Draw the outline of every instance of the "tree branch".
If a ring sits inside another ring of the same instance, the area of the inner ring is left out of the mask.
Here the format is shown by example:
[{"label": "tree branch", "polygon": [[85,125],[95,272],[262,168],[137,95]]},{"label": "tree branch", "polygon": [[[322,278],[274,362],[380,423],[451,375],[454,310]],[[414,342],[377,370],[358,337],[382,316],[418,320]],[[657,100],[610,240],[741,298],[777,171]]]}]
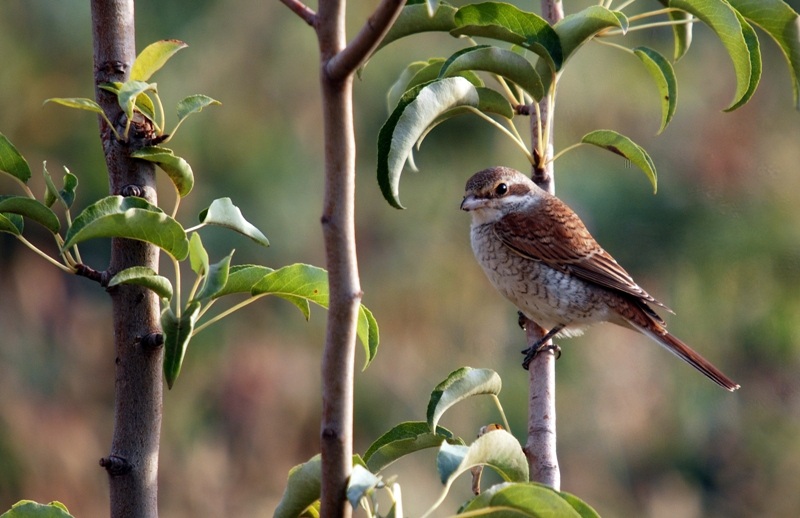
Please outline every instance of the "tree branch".
[{"label": "tree branch", "polygon": [[279,0],[308,24],[313,27],[316,21],[316,13],[299,0]]},{"label": "tree branch", "polygon": [[380,43],[400,13],[406,0],[382,0],[356,36],[343,50],[329,60],[326,66],[327,74],[333,79],[340,78],[353,73],[362,65]]}]

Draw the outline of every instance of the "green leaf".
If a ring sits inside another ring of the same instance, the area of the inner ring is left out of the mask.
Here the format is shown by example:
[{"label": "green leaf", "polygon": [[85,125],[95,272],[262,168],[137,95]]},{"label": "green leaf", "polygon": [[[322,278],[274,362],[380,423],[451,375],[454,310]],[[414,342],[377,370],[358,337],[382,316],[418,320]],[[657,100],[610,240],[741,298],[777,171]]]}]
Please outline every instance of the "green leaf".
[{"label": "green leaf", "polygon": [[50,502],[49,504],[42,504],[29,500],[21,500],[14,504],[10,510],[0,515],[0,518],[73,518],[64,504],[57,501]]},{"label": "green leaf", "polygon": [[228,228],[237,232],[264,246],[269,246],[269,242],[262,232],[246,220],[243,216],[240,209],[232,203],[231,199],[226,197],[214,200],[209,207],[201,212],[199,216],[199,221],[205,225],[213,225]]},{"label": "green leaf", "polygon": [[153,291],[162,299],[171,300],[173,296],[173,289],[172,285],[168,279],[159,275],[151,268],[139,266],[134,266],[118,272],[109,282],[107,286],[111,287],[123,284],[131,284],[145,287]]},{"label": "green leaf", "polygon": [[236,265],[230,267],[228,278],[224,288],[215,294],[213,298],[218,298],[226,295],[238,293],[245,293],[250,294],[254,285],[268,274],[274,271],[272,268],[258,265]]},{"label": "green leaf", "polygon": [[145,147],[131,153],[132,157],[155,163],[169,176],[180,196],[184,197],[192,190],[194,182],[193,172],[190,165],[182,158],[174,155],[172,149],[154,146],[152,147]]},{"label": "green leaf", "polygon": [[667,59],[655,50],[645,47],[638,47],[633,49],[634,54],[641,60],[645,67],[654,79],[658,88],[662,111],[661,125],[658,133],[662,132],[670,122],[675,112],[677,104],[677,80],[672,66]]},{"label": "green leaf", "polygon": [[147,83],[142,81],[130,80],[121,85],[117,94],[118,98],[118,103],[124,112],[128,120],[128,125],[133,118],[134,108],[137,104],[137,100],[140,95],[148,91],[156,92],[157,88],[155,83]]},{"label": "green leaf", "polygon": [[748,20],[763,29],[779,46],[789,66],[792,79],[795,107],[800,110],[800,17],[788,4],[781,0],[728,0],[732,7]]},{"label": "green leaf", "polygon": [[364,304],[360,305],[358,322],[357,327],[357,334],[365,350],[365,363],[362,370],[365,370],[375,358],[379,344],[379,330],[377,321],[370,310]]},{"label": "green leaf", "polygon": [[[414,67],[415,73],[408,79],[404,78],[402,73],[400,79],[394,84],[387,97],[387,104],[390,111],[394,109],[404,94],[408,91],[420,85],[439,79],[440,73],[445,62],[444,58],[432,58],[425,62],[417,62],[421,67]],[[466,70],[452,75],[457,75],[465,78],[477,87],[481,87],[485,84],[475,72]]]},{"label": "green leaf", "polygon": [[189,46],[180,40],[164,40],[155,42],[149,45],[139,53],[135,60],[130,72],[130,79],[134,81],[146,81],[157,71],[176,53],[180,50]]},{"label": "green leaf", "polygon": [[24,227],[23,221],[21,217],[15,214],[0,214],[0,233],[9,233],[13,235],[18,236],[22,234]]},{"label": "green leaf", "polygon": [[669,0],[670,7],[677,8],[690,13],[700,19],[714,31],[727,51],[733,63],[737,85],[735,95],[730,107],[726,111],[734,109],[751,96],[755,88],[751,81],[753,74],[752,42],[746,34],[739,16],[726,0]]},{"label": "green leaf", "polygon": [[[691,14],[684,11],[671,11],[669,14],[670,21],[677,22],[685,22],[672,25],[672,29],[674,37],[674,56],[673,60],[677,62],[685,55],[691,45],[693,32],[692,33],[694,24],[689,22],[693,17]],[[661,3],[667,4],[668,2],[665,0]]]},{"label": "green leaf", "polygon": [[[155,107],[152,100],[146,93],[142,95],[138,95],[135,99],[135,107],[148,119],[156,125],[155,116]],[[124,83],[118,82],[114,82],[110,83],[104,83],[99,85],[100,89],[110,92],[117,96],[119,96],[120,91]]]},{"label": "green leaf", "polygon": [[188,304],[180,318],[176,316],[171,307],[165,308],[161,316],[161,323],[164,336],[164,376],[170,390],[179,375],[188,345],[202,305],[195,301]]},{"label": "green leaf", "polygon": [[79,243],[93,238],[108,237],[133,239],[145,241],[159,247],[178,260],[184,260],[188,254],[189,244],[182,226],[175,220],[142,198],[134,197],[110,196],[100,200],[84,209],[75,219],[65,237],[65,242],[62,248],[66,250]]},{"label": "green leaf", "polygon": [[445,493],[457,477],[472,467],[485,465],[493,468],[505,481],[516,482],[528,482],[529,470],[527,459],[518,441],[509,433],[502,429],[496,429],[481,436],[472,443],[469,447],[442,442],[437,458],[437,468],[442,482],[445,486]]},{"label": "green leaf", "polygon": [[495,2],[483,2],[485,3],[469,4],[459,9],[455,16],[456,28],[451,31],[451,35],[458,36],[485,37],[507,42],[529,49],[544,59],[549,65],[552,70],[559,70],[564,60],[564,54],[557,34],[548,22],[536,14],[524,11],[510,4]]},{"label": "green leaf", "polygon": [[616,27],[623,30],[627,30],[627,21],[622,13],[617,13],[599,5],[594,5],[572,14],[566,16],[552,27],[560,39],[564,63],[585,43],[602,30]]},{"label": "green leaf", "polygon": [[762,65],[760,47],[757,35],[754,30],[740,13],[736,12],[736,15],[742,27],[742,33],[749,49],[749,55],[751,63],[751,74],[748,88],[745,94],[738,101],[724,111],[732,111],[742,106],[747,103],[755,92],[760,81],[762,70]]},{"label": "green leaf", "polygon": [[307,320],[310,318],[310,312],[309,301],[326,308],[328,307],[328,275],[324,269],[309,265],[299,263],[283,267],[267,274],[252,287],[251,294],[255,296],[265,294],[275,295],[291,302],[299,308]]},{"label": "green leaf", "polygon": [[461,443],[459,439],[454,438],[452,432],[442,427],[437,427],[435,435],[431,430],[426,422],[416,421],[400,423],[385,433],[374,442],[364,454],[364,459],[368,468],[376,473],[381,471],[400,458],[423,449],[438,447],[446,440],[456,443]]},{"label": "green leaf", "polygon": [[427,420],[430,430],[436,429],[439,421],[445,411],[457,403],[472,396],[486,394],[498,395],[502,387],[501,379],[495,371],[488,369],[475,369],[468,367],[463,367],[449,374],[446,379],[437,385],[431,394],[427,410]]},{"label": "green leaf", "polygon": [[63,187],[60,191],[55,185],[49,172],[46,167],[46,161],[43,164],[43,175],[45,182],[44,204],[49,208],[57,201],[61,201],[64,206],[69,209],[74,201],[75,193],[78,183],[77,177],[64,167],[66,173],[63,179]]},{"label": "green leaf", "polygon": [[378,138],[378,182],[385,199],[394,207],[400,209],[404,208],[399,200],[399,182],[403,167],[410,154],[416,140],[437,117],[449,110],[462,105],[478,106],[478,94],[473,84],[460,76],[438,80],[415,88],[406,93],[381,129]]},{"label": "green leaf", "polygon": [[202,287],[194,300],[204,302],[211,299],[224,288],[227,282],[229,274],[230,263],[233,253],[233,251],[220,261],[212,265],[210,265]]},{"label": "green leaf", "polygon": [[287,484],[281,499],[274,513],[274,518],[298,518],[310,506],[319,499],[321,490],[321,456],[317,454],[305,463],[293,467],[289,472]]},{"label": "green leaf", "polygon": [[446,2],[441,2],[432,17],[429,15],[428,8],[425,4],[406,4],[400,14],[373,54],[387,45],[397,40],[407,36],[424,32],[439,31],[446,32],[455,28],[454,17],[457,9]]},{"label": "green leaf", "polygon": [[60,222],[54,212],[44,204],[35,199],[19,196],[0,196],[0,213],[10,213],[17,214],[34,221],[42,225],[55,235],[60,231]]},{"label": "green leaf", "polygon": [[366,497],[376,488],[384,486],[382,480],[360,464],[354,465],[348,481],[346,493],[348,500],[355,510],[358,506],[362,498]]},{"label": "green leaf", "polygon": [[594,145],[608,150],[629,160],[644,172],[653,186],[655,194],[657,188],[657,174],[655,166],[651,158],[643,148],[636,144],[629,138],[614,131],[610,130],[596,130],[585,135],[581,141],[582,143]]},{"label": "green leaf", "polygon": [[410,88],[411,80],[424,68],[428,66],[429,62],[423,61],[416,61],[407,65],[396,81],[392,85],[387,93],[387,107],[389,111],[393,110],[404,93]]},{"label": "green leaf", "polygon": [[8,140],[6,136],[0,133],[0,171],[10,175],[25,183],[31,178],[31,171],[27,162],[14,145]]},{"label": "green leaf", "polygon": [[197,232],[193,232],[189,240],[189,257],[192,270],[199,276],[205,275],[209,270],[209,257],[202,243],[200,236]]},{"label": "green leaf", "polygon": [[541,78],[527,59],[512,51],[488,45],[481,45],[464,49],[455,53],[445,62],[439,74],[439,78],[450,77],[467,70],[477,70],[489,72],[503,77],[510,80],[518,85],[531,95],[536,101],[541,100],[544,94]]},{"label": "green leaf", "polygon": [[547,486],[533,482],[500,483],[487,489],[473,499],[461,511],[465,513],[471,512],[482,515],[491,515],[526,516],[535,517],[544,516],[584,518],[599,518],[598,514],[587,504],[571,494],[558,492]]},{"label": "green leaf", "polygon": [[95,113],[106,115],[98,103],[91,99],[87,98],[50,98],[45,100],[43,104],[50,103],[50,102],[62,105],[71,108],[88,111]]},{"label": "green leaf", "polygon": [[213,105],[221,105],[222,103],[208,96],[200,94],[196,94],[187,97],[183,99],[178,103],[177,108],[178,126],[191,114],[198,113],[208,106]]}]

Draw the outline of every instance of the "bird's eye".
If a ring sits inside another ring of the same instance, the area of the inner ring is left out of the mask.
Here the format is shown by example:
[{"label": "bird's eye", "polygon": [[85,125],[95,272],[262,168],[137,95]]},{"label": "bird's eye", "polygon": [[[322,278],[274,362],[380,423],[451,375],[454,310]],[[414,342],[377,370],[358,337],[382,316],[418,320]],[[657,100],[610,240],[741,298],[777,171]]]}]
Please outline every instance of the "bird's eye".
[{"label": "bird's eye", "polygon": [[499,183],[495,188],[495,194],[499,196],[503,196],[504,195],[508,192],[508,188],[507,184],[503,183]]}]

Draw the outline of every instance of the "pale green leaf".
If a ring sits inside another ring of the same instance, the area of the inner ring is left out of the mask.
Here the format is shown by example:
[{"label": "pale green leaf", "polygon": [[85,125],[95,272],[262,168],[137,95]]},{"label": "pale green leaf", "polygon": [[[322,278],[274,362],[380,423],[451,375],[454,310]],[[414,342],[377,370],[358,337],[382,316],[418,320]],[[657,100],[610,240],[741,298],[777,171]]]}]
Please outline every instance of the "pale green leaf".
[{"label": "pale green leaf", "polygon": [[197,232],[193,232],[189,239],[189,253],[190,265],[193,271],[199,276],[205,275],[209,270],[209,258],[207,252],[204,247],[200,236]]},{"label": "pale green leaf", "polygon": [[164,40],[155,42],[149,45],[139,53],[135,60],[130,72],[130,79],[134,81],[146,81],[157,71],[176,53],[180,50],[189,46],[180,40]]},{"label": "pale green leaf", "polygon": [[411,80],[424,68],[428,66],[429,62],[423,61],[416,61],[407,65],[396,81],[392,85],[387,93],[387,107],[389,111],[393,110],[403,95],[410,87]]},{"label": "pale green leaf", "polygon": [[20,154],[15,146],[8,140],[6,136],[0,133],[0,171],[10,175],[25,183],[31,178],[31,171],[27,162],[24,157]]},{"label": "pale green leaf", "polygon": [[62,105],[68,107],[105,115],[104,112],[97,102],[91,99],[85,98],[49,98],[44,101],[44,103],[50,103],[50,102]]},{"label": "pale green leaf", "polygon": [[146,267],[138,266],[134,266],[121,271],[114,275],[107,285],[111,287],[124,284],[129,284],[141,286],[149,289],[156,293],[162,299],[171,300],[173,296],[173,290],[171,282],[166,278],[157,274],[153,269]]},{"label": "pale green leaf", "polygon": [[212,225],[224,227],[235,231],[249,238],[259,244],[265,246],[269,246],[269,241],[260,230],[247,221],[242,214],[240,209],[232,203],[231,199],[226,197],[214,200],[208,208],[202,211],[199,216],[199,221],[205,225]]},{"label": "pale green leaf", "polygon": [[219,101],[205,95],[197,94],[185,98],[180,101],[177,106],[178,125],[191,114],[198,113],[208,106],[213,105],[222,105]]},{"label": "pale green leaf", "polygon": [[223,289],[215,294],[213,298],[218,298],[225,295],[240,293],[245,293],[250,294],[254,285],[268,274],[274,271],[272,268],[258,265],[236,265],[230,267],[228,278],[226,283]]},{"label": "pale green leaf", "polygon": [[564,63],[585,43],[602,30],[612,28],[618,28],[624,31],[627,27],[627,22],[621,13],[613,12],[606,8],[599,5],[594,5],[565,17],[554,25],[554,29],[560,39]]},{"label": "pale green leaf", "polygon": [[662,112],[661,124],[658,133],[662,132],[670,122],[675,112],[677,104],[677,82],[673,67],[668,60],[655,50],[645,47],[638,47],[633,49],[634,54],[639,58],[655,81],[659,92],[659,97],[661,102]]},{"label": "pale green leaf", "polygon": [[462,511],[466,513],[475,513],[481,515],[498,516],[531,517],[599,518],[599,515],[587,504],[568,493],[559,492],[548,486],[532,482],[507,482],[492,486],[483,491],[466,505]]},{"label": "pale green leaf", "polygon": [[181,316],[177,317],[171,307],[164,308],[161,317],[161,324],[164,337],[164,376],[169,389],[171,389],[180,373],[182,365],[189,342],[201,308],[201,304],[195,301],[188,304]]},{"label": "pale green leaf", "polygon": [[100,200],[86,208],[76,217],[66,235],[63,249],[66,250],[79,243],[92,238],[110,237],[135,239],[148,242],[159,247],[177,259],[182,261],[188,254],[189,245],[185,232],[179,223],[142,198],[134,197],[110,196]]},{"label": "pale green leaf", "polygon": [[42,504],[29,500],[21,500],[14,504],[11,509],[0,515],[0,518],[73,518],[64,504],[57,501],[50,502],[49,504]]},{"label": "pale green leaf", "polygon": [[326,308],[328,307],[328,275],[324,269],[305,264],[293,264],[270,272],[252,287],[251,291],[252,295],[271,294],[285,299],[296,305],[303,313],[307,320],[310,316],[309,301]]},{"label": "pale green leaf", "polygon": [[433,15],[429,14],[427,5],[423,3],[405,5],[400,14],[375,51],[376,52],[392,42],[407,36],[424,32],[439,31],[446,32],[455,28],[454,17],[457,9],[446,2],[440,2]]},{"label": "pale green leaf", "polygon": [[544,94],[541,78],[527,59],[512,51],[489,45],[479,45],[462,50],[454,54],[444,63],[439,74],[439,78],[450,77],[465,71],[472,70],[484,71],[501,76],[517,84],[537,101],[541,99]]},{"label": "pale green leaf", "polygon": [[437,459],[437,469],[446,491],[457,477],[471,468],[477,466],[489,466],[500,475],[503,480],[511,482],[524,482],[528,480],[529,472],[528,461],[519,443],[514,436],[502,429],[497,429],[486,433],[474,441],[469,447],[442,442]]},{"label": "pale green leaf", "polygon": [[362,498],[368,497],[371,492],[375,489],[383,486],[381,479],[359,464],[354,465],[348,481],[346,493],[347,498],[354,509],[357,509]]},{"label": "pale green leaf", "polygon": [[597,146],[605,149],[621,156],[627,159],[633,164],[640,168],[644,172],[654,188],[655,193],[657,189],[657,174],[655,166],[649,155],[643,148],[636,144],[629,138],[614,131],[610,130],[597,130],[586,134],[580,142]]},{"label": "pale green leaf", "polygon": [[427,420],[430,430],[436,429],[439,421],[444,412],[457,403],[472,396],[485,394],[498,395],[502,387],[502,381],[495,371],[488,369],[476,369],[468,367],[463,367],[449,374],[446,379],[437,385],[431,394],[427,410]]},{"label": "pale green leaf", "polygon": [[439,447],[443,441],[448,440],[459,444],[460,440],[456,439],[450,431],[442,427],[437,427],[435,435],[426,422],[414,421],[400,423],[385,433],[370,445],[364,455],[364,459],[369,469],[376,473],[381,471],[400,458],[423,449]]},{"label": "pale green leaf", "polygon": [[319,499],[321,490],[321,456],[317,454],[305,463],[293,467],[289,472],[287,484],[280,501],[274,512],[273,518],[297,518],[310,506]]},{"label": "pale green leaf", "polygon": [[156,84],[133,80],[129,80],[121,85],[117,93],[118,103],[127,117],[129,123],[133,119],[134,109],[137,104],[140,95],[148,91],[156,92],[157,88]]},{"label": "pale green leaf", "polygon": [[209,266],[207,275],[206,275],[202,286],[199,292],[195,297],[195,300],[203,302],[211,299],[225,287],[229,275],[230,263],[233,253],[232,252],[220,261]]},{"label": "pale green leaf", "polygon": [[192,189],[194,184],[194,180],[192,168],[183,158],[175,156],[171,149],[154,146],[152,147],[145,147],[131,153],[132,157],[152,162],[159,166],[170,178],[180,196],[184,198]]},{"label": "pale green leaf", "polygon": [[377,321],[372,313],[364,304],[360,305],[358,322],[357,327],[357,334],[364,348],[365,354],[365,363],[362,370],[365,370],[376,356],[379,343],[379,330]]}]

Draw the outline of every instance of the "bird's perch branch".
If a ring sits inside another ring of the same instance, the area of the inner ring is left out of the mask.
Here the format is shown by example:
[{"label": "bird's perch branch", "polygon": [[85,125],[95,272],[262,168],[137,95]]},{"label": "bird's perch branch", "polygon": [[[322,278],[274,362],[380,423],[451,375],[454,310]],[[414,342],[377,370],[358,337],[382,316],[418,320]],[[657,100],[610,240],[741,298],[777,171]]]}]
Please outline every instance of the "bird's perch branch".
[{"label": "bird's perch branch", "polygon": [[322,361],[322,393],[321,452],[322,456],[321,517],[350,517],[353,509],[346,503],[346,489],[352,466],[352,430],[354,362],[358,313],[362,295],[357,264],[354,223],[355,145],[352,100],[352,86],[354,73],[380,42],[404,5],[403,0],[382,0],[364,27],[349,45],[345,45],[345,0],[321,0],[316,14],[298,0],[281,0],[317,31],[320,54],[320,83],[322,95],[322,115],[324,128],[325,186],[322,221],[329,281],[329,306],[325,345]]},{"label": "bird's perch branch", "polygon": [[[550,350],[545,350],[535,356],[529,366],[529,404],[528,437],[524,450],[529,462],[531,480],[551,486],[556,490],[560,490],[560,472],[558,463],[556,445],[555,368],[556,355]],[[537,149],[536,142],[537,135],[545,134],[549,135],[550,140],[541,144],[546,156],[539,157],[532,173],[532,178],[538,185],[552,194],[554,193],[554,178],[553,163],[549,159],[552,155],[552,146],[553,127],[546,132],[542,131],[537,125],[553,120],[552,115],[546,111],[555,107],[546,96],[538,103],[541,117],[531,116],[532,149]],[[561,0],[541,0],[542,16],[552,25],[564,17]],[[544,330],[536,324],[528,320],[525,325],[528,348],[537,343],[543,336]],[[535,107],[531,106],[530,113],[536,113]],[[547,164],[539,168],[538,164]]]}]

